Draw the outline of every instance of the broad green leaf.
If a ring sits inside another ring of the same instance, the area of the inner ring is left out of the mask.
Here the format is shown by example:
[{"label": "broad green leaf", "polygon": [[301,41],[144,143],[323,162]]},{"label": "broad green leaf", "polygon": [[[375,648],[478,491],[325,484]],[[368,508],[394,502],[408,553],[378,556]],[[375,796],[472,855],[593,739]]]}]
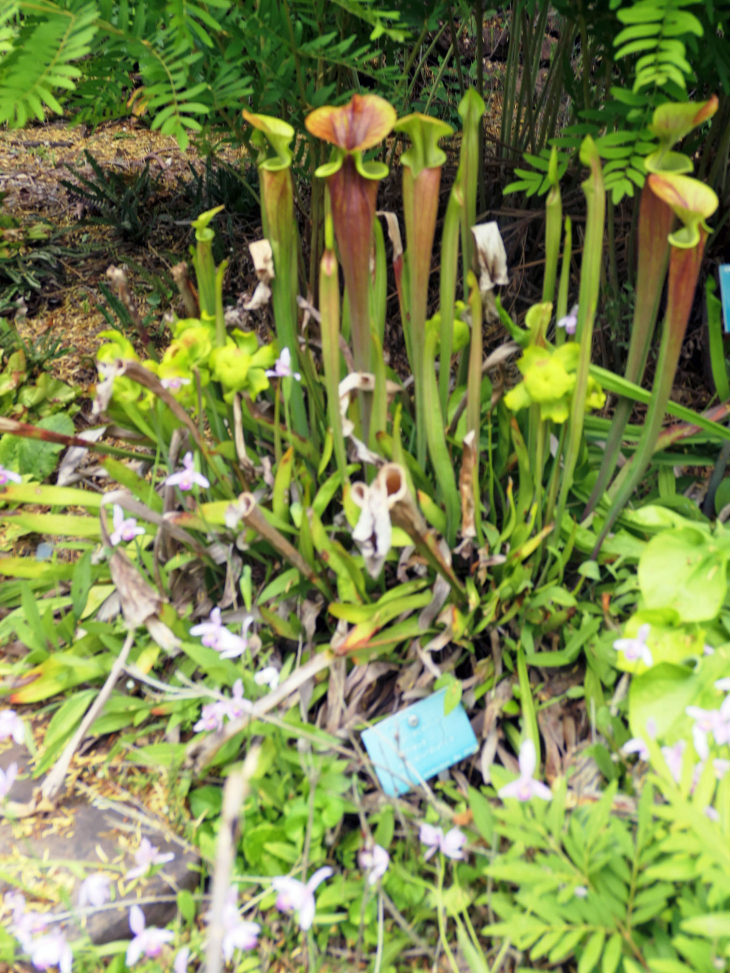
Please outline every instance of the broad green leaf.
[{"label": "broad green leaf", "polygon": [[101,540],[101,532],[98,518],[74,515],[31,513],[17,509],[17,511],[0,513],[0,521],[46,536],[55,536],[79,538],[79,537]]},{"label": "broad green leaf", "polygon": [[[676,613],[672,608],[661,610],[643,610],[637,612],[629,618],[625,625],[623,635],[628,638],[636,637],[641,627],[646,624],[651,627],[645,643],[651,652],[653,666],[665,663],[693,666],[702,658],[704,646],[704,632],[694,627],[679,625]],[[640,660],[628,661],[623,653],[616,653],[615,665],[619,670],[643,674],[648,667]]]},{"label": "broad green leaf", "polygon": [[601,973],[615,973],[618,967],[621,958],[622,948],[622,937],[618,934],[614,934],[608,941],[603,952],[601,967]]},{"label": "broad green leaf", "polygon": [[730,937],[730,912],[725,911],[690,917],[681,921],[680,925],[684,931],[714,939]]},{"label": "broad green leaf", "polygon": [[194,899],[190,891],[182,888],[177,894],[177,905],[180,913],[185,922],[190,923],[194,921],[196,913],[196,907]]},{"label": "broad green leaf", "polygon": [[77,621],[81,618],[87,602],[91,587],[92,580],[91,553],[87,551],[83,556],[76,564],[71,586],[72,608],[74,617]]},{"label": "broad green leaf", "polygon": [[34,772],[35,776],[42,774],[50,767],[61,752],[67,741],[76,729],[99,690],[86,690],[76,694],[64,702],[54,715],[45,733],[43,749]]},{"label": "broad green leaf", "polygon": [[458,679],[453,679],[449,684],[444,695],[444,716],[448,716],[461,702],[462,692],[462,682]]},{"label": "broad green leaf", "polygon": [[10,483],[4,489],[2,495],[2,501],[64,507],[73,506],[79,506],[95,511],[99,509],[103,499],[103,495],[80,489],[27,483],[19,484]]},{"label": "broad green leaf", "polygon": [[650,540],[640,559],[638,575],[640,586],[647,608],[673,608],[682,622],[708,621],[717,618],[727,593],[727,565],[730,558],[730,545],[725,537],[717,538],[694,526],[662,532]]},{"label": "broad green leaf", "polygon": [[469,806],[472,812],[474,823],[481,836],[488,845],[492,844],[494,833],[494,816],[489,803],[485,797],[474,787],[470,787],[468,800]]},{"label": "broad green leaf", "polygon": [[588,941],[584,948],[578,964],[578,973],[592,973],[598,966],[598,962],[602,952],[605,941],[605,932],[599,930],[594,933]]}]

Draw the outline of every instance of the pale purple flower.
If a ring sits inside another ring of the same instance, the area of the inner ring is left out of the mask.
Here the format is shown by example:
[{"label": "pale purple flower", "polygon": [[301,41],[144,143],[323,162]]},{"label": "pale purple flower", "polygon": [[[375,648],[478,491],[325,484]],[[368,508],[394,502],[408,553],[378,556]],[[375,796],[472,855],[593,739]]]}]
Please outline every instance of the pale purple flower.
[{"label": "pale purple flower", "polygon": [[12,912],[14,922],[18,922],[21,916],[24,914],[26,902],[25,898],[21,892],[9,891],[3,897],[3,905]]},{"label": "pale purple flower", "polygon": [[194,637],[201,637],[202,644],[219,652],[223,659],[240,657],[246,650],[248,644],[246,634],[253,621],[253,616],[247,616],[243,623],[242,636],[235,635],[222,624],[220,608],[215,608],[210,612],[209,621],[197,624],[190,629],[190,635]]},{"label": "pale purple flower", "polygon": [[17,776],[18,766],[16,762],[12,762],[5,771],[0,767],[0,800],[4,800],[8,795]]},{"label": "pale purple flower", "polygon": [[254,681],[257,685],[262,686],[266,685],[272,690],[277,688],[279,681],[279,671],[273,666],[267,666],[254,675]]},{"label": "pale purple flower", "polygon": [[710,656],[715,654],[715,650],[711,645],[705,644],[703,648],[703,654],[706,656]]},{"label": "pale purple flower", "polygon": [[693,728],[693,741],[697,752],[701,759],[706,760],[709,756],[709,745],[708,736],[712,733],[716,742],[720,746],[727,742],[730,736],[730,727],[727,723],[730,719],[730,707],[726,705],[728,701],[727,699],[720,709],[707,710],[694,706],[686,707],[685,713],[695,721]]},{"label": "pale purple flower", "polygon": [[226,711],[226,703],[222,700],[202,706],[201,717],[194,725],[192,729],[196,732],[218,732],[223,728]]},{"label": "pale purple flower", "polygon": [[159,381],[163,388],[175,392],[179,391],[182,387],[190,384],[191,379],[180,376],[171,376],[173,377],[163,378]]},{"label": "pale purple flower", "polygon": [[173,973],[186,973],[189,961],[190,953],[190,947],[183,947],[177,954],[173,963]]},{"label": "pale purple flower", "polygon": [[640,738],[633,738],[621,747],[621,753],[627,756],[636,753],[641,761],[648,762],[650,758],[649,749],[645,741]]},{"label": "pale purple flower", "polygon": [[225,712],[229,719],[237,719],[245,714],[250,713],[253,708],[253,704],[243,696],[243,682],[239,678],[234,684],[230,700],[223,701]]},{"label": "pale purple flower", "polygon": [[725,677],[716,681],[714,684],[715,689],[721,692],[730,692],[730,677]]},{"label": "pale purple flower", "polygon": [[13,921],[10,927],[10,931],[20,942],[25,952],[30,953],[34,935],[44,929],[49,922],[48,915],[33,911],[25,911],[26,900],[22,894],[12,892],[6,894],[4,898],[4,904],[13,910]]},{"label": "pale purple flower", "polygon": [[310,878],[306,884],[289,876],[283,876],[273,879],[272,886],[277,893],[276,907],[281,911],[298,913],[298,920],[300,928],[306,931],[311,927],[315,914],[315,901],[314,892],[319,885],[333,874],[333,869],[326,866],[317,870]]},{"label": "pale purple flower", "polygon": [[578,304],[574,304],[569,313],[557,321],[557,327],[561,328],[565,328],[566,334],[571,335],[575,334],[577,327],[577,321],[579,308]]},{"label": "pale purple flower", "polygon": [[245,950],[251,950],[257,948],[260,929],[259,924],[242,920],[238,908],[238,889],[233,885],[228,891],[221,919],[224,932],[222,943],[222,951],[226,963],[230,962],[236,949]]},{"label": "pale purple flower", "polygon": [[39,970],[47,970],[55,966],[63,973],[70,973],[73,962],[73,954],[63,934],[58,931],[53,933],[49,933],[31,942],[30,949],[25,950],[29,953],[34,967]]},{"label": "pale purple flower", "polygon": [[462,849],[466,841],[465,835],[456,827],[445,834],[441,828],[430,825],[422,822],[419,832],[419,837],[422,844],[426,845],[428,849],[424,856],[424,860],[428,860],[438,849],[447,857],[459,860],[464,860],[466,856]]},{"label": "pale purple flower", "polygon": [[718,722],[714,732],[716,743],[721,746],[726,743],[730,743],[730,695],[728,695],[721,705],[719,712],[720,714]]},{"label": "pale purple flower", "polygon": [[722,780],[725,775],[730,769],[730,760],[719,758],[713,759],[713,766],[717,780]]},{"label": "pale purple flower", "polygon": [[441,851],[446,857],[456,860],[465,860],[466,856],[463,848],[467,840],[465,835],[455,826],[445,834],[441,846]]},{"label": "pale purple flower", "polygon": [[705,815],[712,821],[717,822],[721,819],[718,811],[710,805],[707,805],[704,810]]},{"label": "pale purple flower", "polygon": [[130,542],[136,537],[145,534],[145,529],[137,525],[136,519],[132,518],[125,518],[123,509],[117,504],[113,504],[113,525],[114,529],[110,536],[111,545],[116,546],[122,542]]},{"label": "pale purple flower", "polygon": [[185,491],[190,491],[195,484],[205,488],[209,488],[210,484],[207,478],[194,469],[194,461],[192,452],[187,452],[183,458],[183,469],[167,477],[164,482],[168,486],[179,486],[180,490]]},{"label": "pale purple flower", "polygon": [[152,845],[150,841],[147,837],[142,837],[139,847],[134,856],[136,863],[136,867],[126,873],[125,878],[127,880],[144,876],[154,866],[165,864],[175,859],[175,853],[161,853],[157,847]]},{"label": "pale purple flower", "polygon": [[78,901],[79,909],[88,906],[99,908],[110,900],[110,878],[99,872],[86,877],[79,888]]},{"label": "pale purple flower", "polygon": [[440,848],[444,836],[443,831],[440,827],[433,826],[427,823],[421,823],[419,831],[419,838],[422,844],[426,845],[428,849],[424,855],[424,859],[427,860]]},{"label": "pale purple flower", "polygon": [[291,363],[291,354],[289,348],[285,347],[281,352],[280,356],[275,361],[274,368],[266,371],[266,376],[279,378],[292,377],[297,381],[301,381],[301,375],[297,372],[292,372]]},{"label": "pale purple flower", "polygon": [[574,893],[576,897],[582,898],[586,898],[588,895],[588,888],[584,886],[579,885],[574,888]]},{"label": "pale purple flower", "polygon": [[372,849],[364,848],[360,850],[358,857],[358,863],[361,870],[369,872],[368,877],[368,884],[371,886],[375,885],[383,876],[387,870],[390,862],[390,857],[387,851],[379,845],[376,844]]},{"label": "pale purple flower", "polygon": [[685,740],[680,740],[672,747],[666,746],[662,747],[661,751],[671,775],[678,784],[681,779],[684,753],[686,746]]},{"label": "pale purple flower", "polygon": [[243,683],[239,678],[234,685],[232,698],[218,701],[204,706],[201,713],[201,718],[192,728],[197,732],[205,731],[212,732],[217,732],[222,729],[225,719],[234,720],[252,711],[253,706],[251,702],[243,697]]},{"label": "pale purple flower", "polygon": [[9,482],[22,483],[22,476],[12,471],[7,469],[0,465],[0,486],[5,486]]},{"label": "pale purple flower", "polygon": [[642,661],[648,667],[653,666],[653,658],[651,652],[647,646],[646,641],[650,632],[650,624],[644,624],[639,629],[636,637],[630,638],[624,638],[614,641],[613,648],[618,652],[624,653],[627,662]]},{"label": "pale purple flower", "polygon": [[17,744],[22,744],[25,740],[25,727],[22,720],[14,710],[8,709],[0,711],[0,740],[12,737]]},{"label": "pale purple flower", "polygon": [[127,949],[126,956],[126,964],[130,967],[137,963],[142,956],[151,959],[156,957],[161,953],[163,946],[174,939],[173,932],[152,926],[146,927],[144,914],[141,908],[136,905],[130,909],[129,922],[131,931],[135,934]]},{"label": "pale purple flower", "polygon": [[537,763],[536,747],[531,739],[525,739],[520,746],[519,761],[519,767],[520,773],[518,778],[501,788],[498,793],[499,798],[515,798],[523,803],[536,797],[548,801],[552,799],[552,792],[545,784],[533,778]]}]

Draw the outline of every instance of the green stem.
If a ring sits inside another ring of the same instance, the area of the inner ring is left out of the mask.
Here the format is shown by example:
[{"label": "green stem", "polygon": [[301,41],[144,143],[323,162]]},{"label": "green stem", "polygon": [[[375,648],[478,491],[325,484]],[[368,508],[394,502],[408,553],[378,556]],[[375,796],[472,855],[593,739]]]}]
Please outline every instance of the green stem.
[{"label": "green stem", "polygon": [[600,282],[605,214],[605,192],[599,154],[594,142],[588,135],[581,146],[581,161],[591,169],[591,174],[583,184],[587,205],[586,232],[581,272],[578,319],[576,339],[580,344],[580,356],[571,406],[567,439],[567,447],[555,527],[558,537],[563,515],[565,511],[580,450],[591,361],[593,327],[597,306]]},{"label": "green stem", "polygon": [[460,973],[459,967],[454,957],[448,942],[444,911],[443,891],[445,867],[442,852],[439,853],[437,896],[437,915],[439,930],[439,936],[442,946],[453,971],[453,973]]}]

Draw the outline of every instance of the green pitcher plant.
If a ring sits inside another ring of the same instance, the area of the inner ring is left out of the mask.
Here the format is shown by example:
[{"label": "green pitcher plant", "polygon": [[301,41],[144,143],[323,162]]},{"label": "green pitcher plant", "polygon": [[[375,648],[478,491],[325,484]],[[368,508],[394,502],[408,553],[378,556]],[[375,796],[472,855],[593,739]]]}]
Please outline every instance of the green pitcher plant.
[{"label": "green pitcher plant", "polygon": [[[570,295],[571,221],[564,217],[555,165],[548,202],[543,298],[515,322],[501,301],[510,277],[498,223],[476,225],[477,133],[485,105],[469,90],[459,107],[465,130],[456,150],[449,125],[420,114],[401,119],[381,97],[354,95],[345,105],[319,107],[306,118],[309,134],[331,145],[332,157],[314,177],[325,181],[323,243],[316,307],[302,292],[291,166],[294,129],[276,118],[243,112],[259,152],[263,239],[250,244],[258,282],[243,319],[226,314],[223,295],[225,262],[216,268],[211,247],[217,209],[197,219],[192,254],[198,294],[178,274],[188,316],[174,320],[158,361],[141,359],[121,332],[107,331],[99,351],[95,415],[112,424],[115,443],[79,441],[97,454],[121,489],[115,493],[121,513],[149,523],[166,540],[151,551],[152,532],[136,536],[131,570],[151,575],[167,599],[182,557],[201,558],[214,586],[247,609],[278,638],[299,640],[304,624],[291,605],[312,595],[327,607],[313,630],[317,648],[361,661],[398,652],[404,644],[469,646],[489,625],[516,622],[535,633],[571,638],[574,588],[620,559],[637,561],[656,526],[636,498],[636,488],[652,462],[708,461],[705,443],[730,439],[724,407],[703,416],[670,401],[670,391],[716,197],[684,172],[670,145],[692,122],[708,117],[712,104],[655,115],[656,130],[667,131],[641,200],[640,300],[626,376],[615,375],[593,363],[593,326],[600,309],[605,197],[599,154],[590,137],[581,146],[586,217],[578,294]],[[7,449],[7,470],[23,481],[2,484],[0,518],[57,536],[86,536],[108,546],[99,516],[103,500],[80,489],[33,484],[20,452]],[[376,216],[378,185],[388,170],[375,156],[394,129],[408,141],[401,158],[405,253],[396,212],[385,214],[392,259]],[[630,455],[614,482],[601,468],[611,420],[601,415],[608,391],[626,402],[650,402],[643,429],[623,423],[616,443]],[[402,327],[411,375],[394,370],[383,345],[387,294],[394,280],[401,316],[389,325]],[[654,390],[639,385],[658,310],[665,262],[670,279]],[[0,432],[61,445],[79,445],[72,436],[10,422]],[[438,240],[438,202],[445,161],[458,150],[458,164]],[[37,488],[49,504],[87,509],[89,516],[36,512]],[[484,320],[496,312],[502,331],[487,344]],[[143,457],[144,477],[122,462]],[[586,574],[577,567],[578,556],[596,561]],[[661,432],[666,412],[681,422]]]}]

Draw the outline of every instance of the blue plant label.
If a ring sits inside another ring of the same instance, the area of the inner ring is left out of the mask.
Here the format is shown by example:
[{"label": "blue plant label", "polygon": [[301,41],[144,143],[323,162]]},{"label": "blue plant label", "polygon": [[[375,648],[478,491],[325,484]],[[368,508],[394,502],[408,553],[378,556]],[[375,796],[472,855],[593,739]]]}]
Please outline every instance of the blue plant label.
[{"label": "blue plant label", "polygon": [[730,334],[730,263],[724,265],[720,265],[719,269],[721,296],[725,332]]},{"label": "blue plant label", "polygon": [[477,751],[478,743],[463,706],[459,704],[445,716],[444,711],[446,687],[378,723],[362,733],[362,739],[386,795],[397,796],[406,792]]}]

